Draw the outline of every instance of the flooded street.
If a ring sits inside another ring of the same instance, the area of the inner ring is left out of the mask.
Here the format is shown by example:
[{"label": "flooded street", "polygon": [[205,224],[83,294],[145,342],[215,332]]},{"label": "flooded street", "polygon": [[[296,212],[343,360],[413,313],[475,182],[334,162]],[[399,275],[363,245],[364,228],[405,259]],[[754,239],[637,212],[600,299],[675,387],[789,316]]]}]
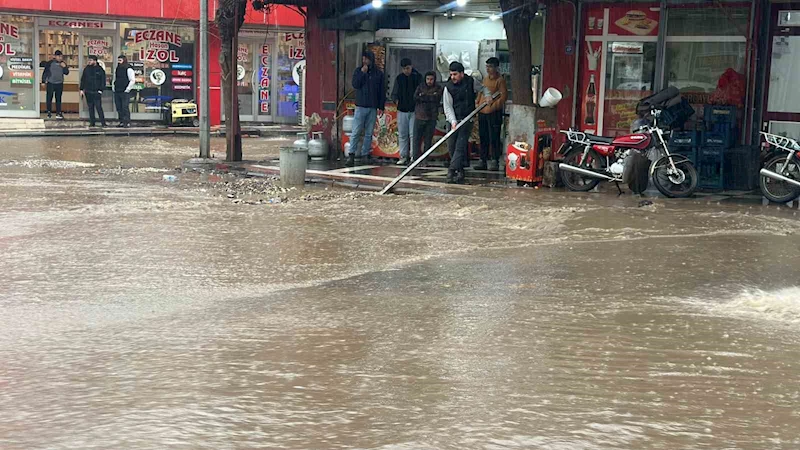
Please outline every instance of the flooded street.
[{"label": "flooded street", "polygon": [[[59,449],[515,449],[800,449],[800,233],[797,210],[756,205],[656,199],[646,207],[633,197],[525,189],[483,189],[470,195],[357,196],[324,187],[309,188],[310,198],[263,205],[237,204],[201,174],[180,174],[176,184],[161,179],[197,151],[193,138],[3,139],[0,156],[0,450]],[[282,141],[249,139],[244,142],[247,160],[275,156]],[[214,140],[213,153],[224,154],[224,141]]]}]

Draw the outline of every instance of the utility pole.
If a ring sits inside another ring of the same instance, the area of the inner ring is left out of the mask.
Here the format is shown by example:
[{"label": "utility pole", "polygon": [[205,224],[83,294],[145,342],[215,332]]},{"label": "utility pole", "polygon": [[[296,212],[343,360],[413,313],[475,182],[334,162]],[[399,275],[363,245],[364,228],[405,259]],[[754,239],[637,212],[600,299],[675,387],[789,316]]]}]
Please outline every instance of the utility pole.
[{"label": "utility pole", "polygon": [[199,117],[200,149],[200,158],[210,158],[210,134],[209,111],[209,62],[208,19],[208,0],[200,0],[200,6],[200,74],[199,78],[200,92]]}]

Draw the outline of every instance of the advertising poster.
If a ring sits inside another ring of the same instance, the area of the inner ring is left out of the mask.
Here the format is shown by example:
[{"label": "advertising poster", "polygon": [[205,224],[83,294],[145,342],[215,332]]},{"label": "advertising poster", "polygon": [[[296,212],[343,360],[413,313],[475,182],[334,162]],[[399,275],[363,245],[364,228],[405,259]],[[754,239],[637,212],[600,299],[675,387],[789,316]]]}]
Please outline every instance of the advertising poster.
[{"label": "advertising poster", "polygon": [[[396,106],[392,105],[387,105],[383,118],[378,117],[375,128],[373,132],[372,149],[372,155],[376,157],[394,158],[399,159],[400,155],[399,150],[399,138],[397,128],[397,113]],[[432,143],[436,143],[440,139],[447,133],[447,122],[444,114],[440,112],[437,122]],[[477,144],[478,128],[477,124],[473,124],[472,135],[470,139],[470,151],[474,156],[478,150]],[[437,148],[430,158],[437,159],[449,157],[448,144],[444,144]],[[349,101],[344,103],[348,115],[353,115],[355,108],[355,102]],[[341,140],[342,149],[349,140],[349,136],[345,135]]]},{"label": "advertising poster", "polygon": [[658,31],[660,14],[658,6],[650,7],[646,5],[638,5],[633,3],[626,6],[616,6],[608,8],[609,12],[609,34],[624,36],[658,36]]}]

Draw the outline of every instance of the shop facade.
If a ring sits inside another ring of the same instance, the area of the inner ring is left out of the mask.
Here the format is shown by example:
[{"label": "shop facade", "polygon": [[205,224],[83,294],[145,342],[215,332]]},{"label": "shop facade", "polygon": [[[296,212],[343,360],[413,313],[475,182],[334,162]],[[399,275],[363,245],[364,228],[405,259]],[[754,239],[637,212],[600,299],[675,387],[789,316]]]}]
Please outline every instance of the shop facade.
[{"label": "shop facade", "polygon": [[[485,76],[485,61],[491,57],[496,57],[501,61],[500,70],[504,75],[509,89],[509,101],[513,101],[510,79],[510,55],[502,20],[473,17],[445,17],[411,13],[409,29],[381,29],[375,32],[343,32],[344,48],[344,60],[340,67],[345,87],[343,106],[346,114],[352,115],[355,108],[354,93],[351,83],[353,72],[360,66],[362,50],[367,49],[376,54],[376,65],[385,73],[387,84],[387,102],[385,114],[378,118],[373,135],[373,156],[399,159],[397,131],[397,108],[388,94],[392,92],[396,78],[402,71],[400,60],[407,58],[411,60],[415,70],[422,74],[434,71],[440,84],[449,78],[449,64],[454,61],[462,62],[466,73],[480,80]],[[541,68],[543,58],[544,28],[545,21],[543,15],[534,20],[532,27],[532,59],[534,66]],[[434,142],[447,132],[447,123],[442,112],[437,123]],[[473,130],[470,140],[474,147],[479,141],[477,124]],[[442,145],[434,156],[442,157],[447,154],[447,147]],[[338,144],[342,147],[350,140],[346,133]]]},{"label": "shop facade", "polygon": [[[62,108],[65,113],[88,119],[88,108],[79,95],[80,76],[90,56],[96,56],[107,75],[106,85],[107,91],[102,100],[106,116],[113,119],[118,116],[111,93],[113,77],[119,53],[126,55],[137,77],[129,105],[132,120],[160,120],[162,103],[177,98],[190,100],[198,97],[198,24],[189,17],[166,19],[162,8],[161,17],[116,18],[86,14],[57,14],[46,12],[0,10],[0,117],[38,118],[46,108],[45,88],[41,84],[42,69],[38,65],[52,58],[56,50],[61,51],[70,72],[65,78]],[[302,109],[299,82],[292,74],[304,57],[303,19],[295,13],[274,14],[268,18],[266,14],[250,11],[247,18],[247,28],[241,39],[239,69],[240,94],[247,89],[247,95],[240,95],[242,119],[246,121],[289,123],[297,123]],[[217,61],[220,45],[212,31],[210,42],[211,77],[209,81],[212,93],[210,102],[211,124],[218,124],[222,121],[220,77]],[[281,17],[286,19],[283,25],[274,24]]]},{"label": "shop facade", "polygon": [[[752,117],[752,109],[744,106],[752,103],[750,62],[752,57],[753,27],[751,21],[753,4],[738,2],[719,4],[682,4],[667,2],[664,9],[660,3],[606,4],[586,4],[581,24],[583,37],[580,53],[578,88],[579,100],[576,112],[577,126],[584,130],[610,136],[628,133],[636,116],[636,105],[639,100],[669,86],[676,86],[697,112],[684,128],[701,130],[707,107],[728,106],[736,108],[737,142],[745,140]],[[741,88],[727,88],[730,83],[737,83]]]}]

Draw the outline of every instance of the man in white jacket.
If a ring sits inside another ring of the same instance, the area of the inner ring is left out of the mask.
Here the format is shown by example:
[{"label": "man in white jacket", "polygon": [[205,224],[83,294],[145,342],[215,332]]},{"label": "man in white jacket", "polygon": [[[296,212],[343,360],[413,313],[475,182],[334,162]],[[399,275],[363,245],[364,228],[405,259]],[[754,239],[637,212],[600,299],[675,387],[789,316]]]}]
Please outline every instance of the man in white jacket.
[{"label": "man in white jacket", "polygon": [[116,109],[119,115],[119,127],[130,127],[130,114],[129,103],[130,93],[135,84],[135,73],[128,63],[127,57],[121,54],[118,58],[118,64],[115,72],[114,89],[114,97]]},{"label": "man in white jacket", "polygon": [[[450,71],[450,78],[446,84],[443,95],[443,104],[446,118],[451,128],[455,128],[459,122],[466,118],[476,107],[477,93],[482,92],[486,96],[491,96],[490,92],[478,81],[464,73],[464,66],[458,62],[452,62],[449,67]],[[465,162],[468,156],[468,141],[475,123],[471,121],[463,126],[451,137],[449,143],[450,165],[446,182],[462,184],[465,178],[464,171]]]}]

